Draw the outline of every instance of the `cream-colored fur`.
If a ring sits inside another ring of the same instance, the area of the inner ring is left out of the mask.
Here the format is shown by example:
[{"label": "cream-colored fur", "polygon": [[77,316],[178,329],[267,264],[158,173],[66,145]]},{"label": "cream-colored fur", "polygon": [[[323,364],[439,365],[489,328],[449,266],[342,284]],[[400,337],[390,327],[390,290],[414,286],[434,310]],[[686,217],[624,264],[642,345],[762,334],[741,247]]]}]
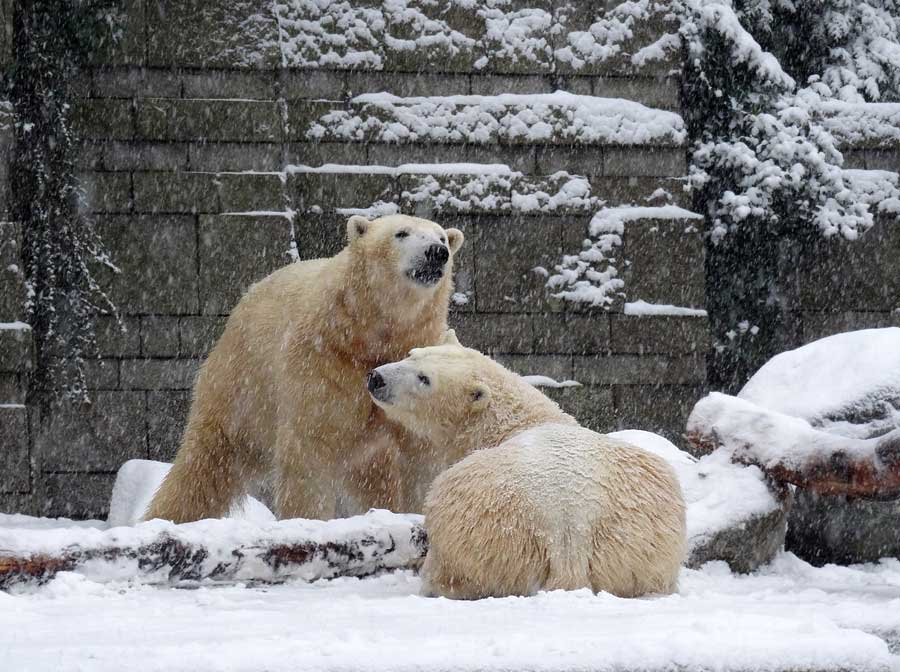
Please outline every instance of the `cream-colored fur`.
[{"label": "cream-colored fur", "polygon": [[[395,215],[371,221],[356,216],[348,221],[348,245],[334,257],[290,264],[252,286],[231,314],[223,334],[202,367],[196,381],[188,424],[175,462],[145,516],[182,522],[225,515],[231,503],[258,481],[274,476],[275,506],[279,517],[326,518],[363,511],[374,506],[403,510],[420,510],[423,495],[415,489],[422,476],[449,464],[417,438],[388,423],[366,393],[365,376],[371,368],[403,357],[412,348],[437,343],[445,329],[448,303],[452,288],[452,258],[463,242],[462,233],[422,219]],[[429,245],[444,245],[450,254],[441,279],[429,284],[415,281]]]},{"label": "cream-colored fur", "polygon": [[666,461],[637,447],[582,428],[559,407],[516,375],[478,352],[460,347],[450,331],[444,345],[414,350],[406,360],[377,369],[386,381],[379,402],[389,416],[430,440],[452,442],[446,454],[469,455],[436,478],[427,495],[425,513],[430,546],[422,571],[425,592],[460,599],[531,594],[540,589],[593,589],[625,597],[674,592],[685,551],[685,509],[678,479]]}]

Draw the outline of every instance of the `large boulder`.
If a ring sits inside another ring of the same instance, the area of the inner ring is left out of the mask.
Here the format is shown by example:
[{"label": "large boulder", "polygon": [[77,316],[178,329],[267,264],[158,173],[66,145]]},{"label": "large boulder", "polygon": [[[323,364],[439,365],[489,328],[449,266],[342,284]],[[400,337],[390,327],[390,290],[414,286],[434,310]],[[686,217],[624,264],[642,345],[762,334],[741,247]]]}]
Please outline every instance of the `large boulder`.
[{"label": "large boulder", "polygon": [[694,568],[713,560],[725,561],[735,572],[749,572],[770,561],[784,544],[787,516],[790,505],[789,489],[775,486],[758,467],[733,463],[729,451],[718,450],[699,459],[679,449],[665,438],[646,431],[628,430],[612,433],[608,435],[632,443],[667,460],[678,476],[687,506],[688,566]]},{"label": "large boulder", "polygon": [[900,557],[900,379],[900,327],[857,331],[831,336],[774,357],[753,376],[736,397],[714,393],[699,401],[688,420],[687,431],[696,446],[723,447],[738,461],[760,465],[769,475],[798,486],[788,525],[786,548],[815,564],[867,562],[888,556]]}]

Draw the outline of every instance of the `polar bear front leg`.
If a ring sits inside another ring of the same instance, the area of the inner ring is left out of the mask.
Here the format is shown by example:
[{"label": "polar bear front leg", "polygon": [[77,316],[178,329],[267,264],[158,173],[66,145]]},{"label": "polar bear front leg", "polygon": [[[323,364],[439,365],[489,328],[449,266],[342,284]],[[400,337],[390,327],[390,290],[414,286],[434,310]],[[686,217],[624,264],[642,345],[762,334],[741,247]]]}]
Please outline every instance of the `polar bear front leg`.
[{"label": "polar bear front leg", "polygon": [[307,437],[297,437],[291,432],[281,432],[278,437],[276,449],[276,467],[275,500],[276,514],[279,519],[302,518],[306,519],[327,520],[334,518],[336,514],[337,496],[337,484],[332,467],[325,460],[317,459],[316,452],[321,449]]}]

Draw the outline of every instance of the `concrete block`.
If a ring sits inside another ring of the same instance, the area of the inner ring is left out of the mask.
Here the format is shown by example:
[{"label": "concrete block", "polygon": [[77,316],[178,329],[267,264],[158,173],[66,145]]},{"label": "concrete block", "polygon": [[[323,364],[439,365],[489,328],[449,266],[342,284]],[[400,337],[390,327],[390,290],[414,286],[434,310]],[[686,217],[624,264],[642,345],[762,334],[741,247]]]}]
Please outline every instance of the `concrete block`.
[{"label": "concrete block", "polygon": [[140,337],[141,345],[140,354],[145,357],[176,357],[180,355],[179,318],[175,316],[145,316],[141,317]]},{"label": "concrete block", "polygon": [[539,172],[537,165],[536,150],[535,146],[523,145],[471,144],[465,146],[465,161],[472,163],[496,163],[508,165],[512,170],[528,174],[535,174]]},{"label": "concrete block", "polygon": [[297,99],[293,99],[286,102],[287,129],[286,140],[301,142],[310,141],[319,141],[328,142],[335,139],[327,134],[324,138],[310,138],[307,134],[311,126],[324,116],[332,112],[346,107],[343,102]]},{"label": "concrete block", "polygon": [[0,493],[0,513],[19,513],[25,515],[37,515],[38,513],[35,507],[36,494],[29,492],[19,492],[15,493]]},{"label": "concrete block", "polygon": [[45,471],[113,471],[128,459],[146,458],[147,452],[145,419],[146,413],[145,398],[143,392],[109,391],[98,391],[91,394],[91,403],[63,402],[55,405],[49,414],[33,425],[35,453],[40,456],[41,469]]},{"label": "concrete block", "polygon": [[63,517],[75,519],[98,519],[105,520],[108,514],[110,497],[115,479],[115,473],[47,473],[42,476],[44,484],[44,496],[37,504],[37,513],[42,516],[53,517]]},{"label": "concrete block", "polygon": [[278,88],[278,74],[267,70],[226,70],[204,69],[205,70],[185,71],[182,75],[184,98],[206,98],[272,100],[279,97]]},{"label": "concrete block", "polygon": [[705,248],[702,235],[694,223],[678,220],[641,220],[626,225],[624,238],[624,259],[630,263],[626,268],[619,267],[625,282],[625,291],[629,301],[643,300],[648,302],[698,308],[705,307]]},{"label": "concrete block", "polygon": [[97,224],[97,230],[109,249],[112,258],[122,272],[116,275],[101,267],[97,271],[98,280],[120,311],[126,314],[196,314],[199,310],[195,222],[192,216],[157,216],[151,215],[129,216],[113,215],[100,218]]},{"label": "concrete block", "polygon": [[166,462],[171,462],[175,459],[186,423],[190,407],[191,399],[190,393],[185,391],[147,392],[148,414],[148,435],[149,455],[150,459]]},{"label": "concrete block", "polygon": [[352,97],[367,93],[387,92],[401,97],[464,95],[470,93],[469,74],[459,74],[419,72],[350,71],[345,74],[344,96]]},{"label": "concrete block", "polygon": [[346,245],[346,226],[347,216],[333,213],[316,214],[305,213],[296,215],[294,222],[294,227],[299,258],[303,260],[329,257],[338,253]]},{"label": "concrete block", "polygon": [[250,285],[290,261],[289,252],[291,244],[289,220],[283,217],[251,216],[204,216],[200,218],[199,240],[200,244],[199,255],[201,310],[203,314],[224,314],[229,312]]},{"label": "concrete block", "polygon": [[150,140],[203,141],[276,142],[282,139],[282,118],[277,103],[268,101],[194,99],[177,100],[164,99],[145,99],[137,101],[137,137]]},{"label": "concrete block", "polygon": [[360,143],[287,143],[285,147],[285,157],[287,165],[303,165],[316,167],[331,163],[343,165],[367,165],[368,144]]},{"label": "concrete block", "polygon": [[193,359],[144,359],[140,360],[121,360],[121,388],[128,390],[190,390],[193,386],[200,364],[199,360]]},{"label": "concrete block", "polygon": [[114,359],[102,360],[104,359],[93,359],[91,360],[86,360],[84,366],[85,382],[88,390],[114,390],[119,388],[119,361]]},{"label": "concrete block", "polygon": [[107,358],[136,357],[140,352],[140,317],[121,316],[121,325],[113,316],[97,316],[95,324],[98,357]]},{"label": "concrete block", "polygon": [[596,77],[593,86],[593,95],[600,97],[613,98],[621,98],[637,102],[650,107],[669,110],[680,110],[680,96],[678,79],[671,77]]},{"label": "concrete block", "polygon": [[207,213],[219,211],[217,179],[215,173],[181,172],[135,172],[134,177],[134,207],[137,212],[156,213]]},{"label": "concrete block", "polygon": [[131,174],[127,172],[94,172],[80,175],[79,182],[85,191],[85,199],[94,213],[106,212],[110,213],[129,212],[133,207]]},{"label": "concrete block", "polygon": [[687,418],[696,402],[707,393],[703,385],[636,385],[634,386],[615,386],[614,392],[617,429],[640,429],[661,434],[684,450],[687,446],[683,436]]},{"label": "concrete block", "polygon": [[551,93],[555,90],[551,77],[533,74],[527,75],[508,75],[490,74],[486,75],[475,74],[471,75],[471,95],[499,95],[508,93],[517,94]]},{"label": "concrete block", "polygon": [[802,309],[812,311],[864,312],[890,312],[900,307],[900,222],[881,221],[855,241],[848,241],[836,237],[829,239],[820,238],[801,255],[799,270],[800,300]]},{"label": "concrete block", "polygon": [[168,70],[152,69],[141,67],[115,67],[111,68],[98,68],[93,71],[92,86],[92,97],[107,98],[166,97],[179,98],[182,94],[181,74],[176,70]]},{"label": "concrete block", "polygon": [[900,172],[900,148],[895,148],[869,149],[865,149],[865,160],[866,168],[870,170],[885,170],[895,172]]},{"label": "concrete block", "polygon": [[562,409],[574,417],[584,426],[597,432],[609,432],[615,428],[615,414],[613,394],[610,387],[583,385],[579,387],[555,388],[541,388],[544,393],[559,404]]},{"label": "concrete block", "polygon": [[103,155],[105,146],[112,143],[102,140],[82,138],[78,140],[76,154],[74,158],[76,169],[81,171],[98,170],[103,170]]},{"label": "concrete block", "polygon": [[0,375],[0,405],[9,404],[24,404],[26,400],[27,382],[27,375],[8,372],[2,372]]},{"label": "concrete block", "polygon": [[293,173],[288,175],[286,187],[294,208],[301,210],[309,210],[317,207],[329,212],[339,208],[366,208],[380,200],[391,202],[397,199],[396,180],[391,175],[356,173],[333,174],[311,173]]},{"label": "concrete block", "polygon": [[266,174],[262,173],[232,174],[225,173],[217,176],[219,200],[223,212],[277,211],[285,209],[287,202],[285,184],[280,174],[272,173]]},{"label": "concrete block", "polygon": [[617,353],[626,353],[649,354],[653,353],[672,354],[684,354],[696,352],[708,352],[711,338],[707,317],[642,316],[611,315],[612,352]]},{"label": "concrete block", "polygon": [[397,166],[412,163],[458,163],[466,161],[467,149],[465,145],[457,144],[403,144],[371,143],[368,147],[368,164],[373,165]]},{"label": "concrete block", "polygon": [[824,311],[816,312],[808,311],[802,313],[803,337],[803,342],[808,343],[828,336],[855,330],[900,326],[900,312],[868,312],[852,311],[830,312]]},{"label": "concrete block", "polygon": [[608,314],[577,315],[560,313],[534,315],[535,352],[578,354],[582,355],[608,353],[610,349],[610,319]]},{"label": "concrete block", "polygon": [[137,170],[186,170],[188,166],[188,146],[184,144],[167,143],[129,142],[112,142],[104,145],[102,160],[103,167],[108,170],[116,171]]},{"label": "concrete block", "polygon": [[109,99],[77,99],[73,102],[71,116],[71,124],[76,137],[90,139],[129,140],[135,136],[134,111],[132,100],[107,98]]},{"label": "concrete block", "polygon": [[573,365],[572,357],[563,355],[545,355],[535,354],[527,355],[501,354],[496,356],[496,361],[512,371],[521,375],[537,375],[550,377],[558,381],[572,380]]},{"label": "concrete block", "polygon": [[538,145],[536,149],[537,173],[547,175],[560,171],[566,171],[573,174],[592,176],[604,174],[604,157],[606,149],[596,145]]},{"label": "concrete block", "polygon": [[486,218],[478,219],[477,238],[470,242],[475,250],[475,279],[478,311],[540,312],[548,310],[550,294],[545,285],[546,278],[533,270],[537,267],[552,268],[562,255],[561,224],[553,218]]},{"label": "concrete block", "polygon": [[207,356],[225,329],[226,318],[215,316],[186,316],[179,319],[180,352],[184,356],[196,358],[203,358]]},{"label": "concrete block", "polygon": [[369,77],[379,73],[347,73],[339,71],[320,70],[316,69],[309,70],[281,69],[278,73],[280,80],[281,97],[288,100],[297,99],[339,100],[346,97],[346,90],[345,79],[352,74],[357,75],[364,81]]},{"label": "concrete block", "polygon": [[269,69],[278,67],[281,62],[278,28],[274,14],[268,6],[263,6],[256,0],[154,0],[147,5],[147,63],[153,66],[182,66],[191,67]]},{"label": "concrete block", "polygon": [[0,407],[0,426],[4,427],[0,435],[0,493],[25,492],[30,490],[31,481],[30,474],[30,465],[28,419],[26,408],[22,406],[12,407]]},{"label": "concrete block", "polygon": [[212,172],[263,171],[280,171],[284,164],[282,147],[280,143],[242,143],[218,142],[216,143],[193,143],[189,145],[189,170]]},{"label": "concrete block", "polygon": [[451,313],[448,325],[456,330],[458,338],[463,345],[486,353],[523,354],[533,354],[533,330],[532,315],[520,314]]},{"label": "concrete block", "polygon": [[701,384],[706,382],[706,362],[704,357],[696,355],[684,356],[640,355],[611,355],[607,356],[574,356],[574,379],[583,384],[594,385],[624,385]]},{"label": "concrete block", "polygon": [[[685,183],[683,179],[667,177],[630,176],[626,177],[606,176],[592,176],[590,182],[593,194],[605,200],[608,206],[625,205],[629,204],[645,206],[654,205],[663,205],[670,202],[690,210],[692,206],[690,193],[684,189]],[[666,192],[670,198],[662,193],[662,197],[650,198],[654,193],[661,194],[660,190]]]},{"label": "concrete block", "polygon": [[687,159],[685,147],[648,146],[640,146],[630,147],[604,147],[604,175],[613,176],[664,176],[679,177],[687,174]]},{"label": "concrete block", "polygon": [[30,371],[32,367],[33,349],[33,337],[31,329],[0,329],[0,371],[14,373]]}]

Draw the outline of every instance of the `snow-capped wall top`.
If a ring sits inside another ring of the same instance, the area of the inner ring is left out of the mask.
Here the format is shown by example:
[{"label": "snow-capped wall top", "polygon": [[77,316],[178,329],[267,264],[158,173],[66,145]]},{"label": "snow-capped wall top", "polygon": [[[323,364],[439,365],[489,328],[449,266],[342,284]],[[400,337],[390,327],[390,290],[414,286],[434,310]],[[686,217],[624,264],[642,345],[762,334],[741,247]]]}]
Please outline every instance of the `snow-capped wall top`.
[{"label": "snow-capped wall top", "polygon": [[[837,419],[850,415],[862,415],[872,422],[872,415],[865,410],[870,406],[877,416],[884,414],[883,399],[900,399],[900,327],[849,332],[827,337],[793,350],[779,354],[766,363],[745,385],[738,396],[761,407],[804,419],[814,425],[829,425],[828,430],[858,437],[860,427],[846,422],[828,423],[829,419]],[[895,409],[896,418],[892,420],[889,414],[881,419],[888,424],[900,423],[900,411]],[[878,430],[868,425],[867,434]]]},{"label": "snow-capped wall top", "polygon": [[364,140],[384,142],[463,142],[480,144],[496,142],[573,143],[629,145],[643,144],[682,145],[686,136],[682,118],[676,113],[650,108],[630,100],[579,95],[563,91],[547,94],[504,94],[492,96],[470,95],[404,98],[385,93],[361,95],[351,100],[352,109],[332,111],[322,116],[307,129],[306,136],[312,140]]}]

